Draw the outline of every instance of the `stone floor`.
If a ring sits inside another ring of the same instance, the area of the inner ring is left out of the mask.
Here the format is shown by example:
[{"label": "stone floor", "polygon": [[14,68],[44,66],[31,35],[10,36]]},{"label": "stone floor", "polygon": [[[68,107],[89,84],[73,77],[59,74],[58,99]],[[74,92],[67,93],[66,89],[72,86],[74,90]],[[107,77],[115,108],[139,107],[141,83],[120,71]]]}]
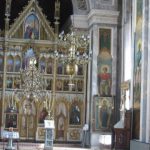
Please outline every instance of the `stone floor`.
[{"label": "stone floor", "polygon": [[[25,143],[17,142],[19,143],[14,143],[14,146],[16,150],[43,150],[44,148],[44,144],[38,143]],[[54,145],[53,150],[90,150],[90,148],[82,148],[81,146],[77,145],[78,146],[72,145],[68,145],[62,144],[60,145]],[[6,146],[7,148],[7,143],[5,142],[0,142],[0,150],[5,150]],[[96,150],[98,149],[93,149]]]},{"label": "stone floor", "polygon": [[[80,145],[72,145],[60,144],[62,145],[58,144],[60,145],[54,145],[53,150],[111,150],[111,148],[97,147],[88,148],[84,148]],[[15,147],[16,149],[14,150],[43,150],[44,148],[44,144],[30,143],[31,144],[27,143],[15,143]],[[7,144],[3,142],[1,142],[0,145],[0,150],[5,150],[5,149],[7,146]]]},{"label": "stone floor", "polygon": [[[76,144],[77,145],[69,144],[54,144],[53,150],[111,150],[111,148],[109,147],[105,148],[107,147],[103,147],[99,148],[101,147],[84,148],[83,149],[82,145]],[[17,142],[19,143],[14,143],[15,145],[15,150],[43,150],[44,148],[44,144],[42,143],[29,143]],[[0,142],[0,150],[5,150],[6,146],[7,148],[7,143],[5,142]]]}]

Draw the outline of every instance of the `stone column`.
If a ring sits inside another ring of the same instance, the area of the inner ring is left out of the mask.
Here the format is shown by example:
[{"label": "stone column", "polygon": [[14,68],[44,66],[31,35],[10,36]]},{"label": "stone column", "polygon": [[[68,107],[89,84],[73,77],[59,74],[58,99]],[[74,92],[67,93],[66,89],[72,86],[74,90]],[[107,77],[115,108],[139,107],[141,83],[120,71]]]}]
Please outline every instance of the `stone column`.
[{"label": "stone column", "polygon": [[[102,28],[107,29],[111,29],[111,54],[113,58],[112,65],[113,66],[112,70],[112,89],[111,94],[114,95],[116,94],[116,77],[117,71],[116,73],[117,67],[117,40],[118,42],[117,35],[117,29],[118,19],[117,21],[118,16],[118,12],[109,10],[110,11],[102,10],[98,10],[92,9],[88,16],[89,18],[89,25],[93,31],[93,50],[92,59],[93,57],[92,64],[92,71],[90,81],[91,79],[91,113],[91,127],[92,125],[91,132],[91,144],[92,146],[96,146],[100,145],[100,140],[99,142],[100,135],[104,134],[104,132],[95,130],[94,120],[94,112],[93,105],[94,101],[93,99],[94,95],[98,95],[99,94],[98,90],[98,86],[97,81],[98,83],[97,72],[97,59],[99,52],[99,29]],[[118,106],[119,108],[119,105]]]},{"label": "stone column", "polygon": [[6,75],[6,70],[7,72],[6,67],[7,63],[5,62],[7,62],[7,58],[6,54],[8,49],[7,44],[6,42],[3,46],[3,52],[4,56],[3,54],[4,60],[4,64],[3,62],[4,67],[3,72],[3,82],[2,97],[2,112],[1,110],[2,114],[2,124],[1,128],[4,128],[5,127],[5,123],[4,116],[5,118],[4,114],[4,110],[5,112],[4,107],[5,95],[6,81],[7,81],[6,78],[7,80]]},{"label": "stone column", "polygon": [[147,133],[146,128],[147,117],[145,117],[149,114],[146,113],[147,109],[147,100],[148,102],[147,95],[147,72],[148,64],[147,66],[148,60],[148,39],[147,41],[148,37],[148,10],[147,8],[148,4],[147,4],[148,2],[149,1],[145,0],[143,2],[143,27],[142,32],[143,30],[142,39],[143,43],[142,48],[143,52],[142,53],[142,62],[141,79],[141,101],[140,118],[140,141],[145,142],[146,142],[146,137]]},{"label": "stone column", "polygon": [[98,145],[99,141],[98,143],[99,133],[93,133],[93,125],[94,127],[93,120],[94,122],[93,114],[94,110],[93,109],[93,96],[98,94],[97,78],[97,58],[99,50],[99,46],[98,48],[99,42],[99,29],[98,25],[93,25],[91,29],[93,30],[93,49],[92,60],[91,73],[92,71],[91,76],[91,88],[92,86],[90,93],[91,91],[91,111],[92,113],[90,114],[91,118],[91,145],[93,146]]},{"label": "stone column", "polygon": [[[147,108],[146,115],[147,113],[146,118],[146,143],[150,143],[150,67],[148,67],[147,70],[147,106],[146,106]],[[147,66],[150,66],[150,43],[149,45],[150,41],[150,29],[148,28],[147,34],[148,32],[148,38],[147,36],[148,40],[147,46],[148,54],[148,61]],[[150,16],[150,10],[149,12],[150,8],[150,4],[149,0],[145,0],[147,1],[147,5],[145,9],[146,10],[147,10],[148,19],[147,22],[147,27],[149,27],[150,27],[150,18],[149,20]]]},{"label": "stone column", "polygon": [[[87,111],[86,124],[87,122],[90,126],[91,123],[90,121],[91,119],[91,114],[90,116],[91,112],[91,108],[90,108],[92,100],[91,94],[92,86],[91,87],[92,80],[91,76],[92,72],[91,69],[92,71],[92,57],[90,61],[89,60],[88,68],[86,74],[87,72],[87,77],[89,78],[86,78],[87,82],[87,93],[86,91],[87,97]],[[93,54],[93,43],[92,45],[93,41],[93,31],[94,30],[90,29],[90,41],[89,52],[90,50]],[[93,55],[92,56],[93,58]]]}]

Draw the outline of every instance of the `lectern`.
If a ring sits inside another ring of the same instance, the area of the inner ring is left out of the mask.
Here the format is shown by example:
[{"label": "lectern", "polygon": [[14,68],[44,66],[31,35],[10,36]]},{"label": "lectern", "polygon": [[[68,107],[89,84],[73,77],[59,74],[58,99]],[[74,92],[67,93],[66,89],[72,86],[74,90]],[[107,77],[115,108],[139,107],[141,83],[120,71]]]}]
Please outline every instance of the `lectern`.
[{"label": "lectern", "polygon": [[45,139],[44,150],[53,150],[53,146],[54,134],[54,128],[55,128],[54,124],[54,120],[44,120],[45,132]]},{"label": "lectern", "polygon": [[15,150],[15,147],[13,143],[13,139],[19,139],[19,133],[17,132],[12,131],[14,130],[10,131],[12,130],[8,131],[5,131],[5,129],[2,133],[2,138],[4,138],[8,139],[7,148],[6,146],[5,150]]}]

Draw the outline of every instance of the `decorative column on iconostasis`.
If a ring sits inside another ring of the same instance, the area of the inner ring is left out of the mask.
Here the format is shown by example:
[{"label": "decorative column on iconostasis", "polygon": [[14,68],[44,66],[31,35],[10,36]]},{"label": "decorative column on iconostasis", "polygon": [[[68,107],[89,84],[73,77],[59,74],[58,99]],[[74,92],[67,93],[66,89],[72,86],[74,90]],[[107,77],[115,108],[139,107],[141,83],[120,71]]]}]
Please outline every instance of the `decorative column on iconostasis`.
[{"label": "decorative column on iconostasis", "polygon": [[[54,103],[55,99],[56,95],[55,96],[56,91],[55,87],[56,89],[56,73],[57,69],[56,71],[58,61],[57,63],[57,47],[58,49],[57,44],[59,30],[59,26],[60,12],[60,2],[61,1],[57,0],[55,2],[55,15],[54,13],[55,17],[54,15],[55,21],[54,25],[55,23],[55,44],[54,51],[56,52],[54,58],[53,62],[54,60],[53,74],[53,80],[54,78],[52,86],[52,92],[53,106],[55,105],[55,101]],[[54,116],[54,109],[53,112],[52,111],[53,114],[53,118]]]},{"label": "decorative column on iconostasis", "polygon": [[44,150],[50,149],[52,150],[53,148],[54,132],[55,125],[54,120],[54,109],[56,93],[55,87],[56,83],[56,77],[57,59],[58,61],[57,56],[57,43],[59,30],[59,26],[60,10],[60,2],[61,1],[57,0],[55,2],[55,17],[54,15],[55,21],[55,43],[54,50],[55,54],[53,58],[54,65],[53,70],[53,81],[52,92],[52,97],[50,92],[50,95],[47,94],[46,97],[46,106],[48,114],[47,118],[44,120],[45,128],[45,139]]},{"label": "decorative column on iconostasis", "polygon": [[5,95],[6,79],[6,70],[7,72],[6,67],[6,63],[7,59],[6,55],[8,48],[8,44],[7,37],[8,39],[7,35],[8,37],[7,33],[9,29],[9,24],[10,18],[9,20],[11,9],[11,4],[12,0],[6,0],[5,15],[5,32],[4,36],[3,51],[3,55],[4,59],[3,66],[4,64],[3,73],[3,81],[2,96],[2,111],[1,109],[2,116],[1,114],[2,118],[1,117],[2,121],[2,129],[4,126],[4,114],[3,116],[4,112],[4,107]]}]

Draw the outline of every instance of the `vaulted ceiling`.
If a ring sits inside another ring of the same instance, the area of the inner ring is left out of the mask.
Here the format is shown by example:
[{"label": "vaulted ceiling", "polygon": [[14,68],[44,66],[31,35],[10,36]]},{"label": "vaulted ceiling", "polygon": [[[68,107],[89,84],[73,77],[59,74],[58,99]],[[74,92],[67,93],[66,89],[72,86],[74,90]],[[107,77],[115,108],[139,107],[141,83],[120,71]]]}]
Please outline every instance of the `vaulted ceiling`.
[{"label": "vaulted ceiling", "polygon": [[[60,0],[60,29],[62,28],[69,17],[69,16],[73,14],[73,10],[72,1],[70,0]],[[55,0],[37,0],[39,4],[39,5],[42,9],[43,13],[47,16],[47,18],[51,23],[53,27],[54,24],[54,14],[55,4]],[[18,17],[20,12],[24,9],[22,8],[25,7],[28,3],[29,0],[12,0],[11,11],[10,19],[10,23],[11,25],[14,21],[14,19]],[[4,28],[5,12],[5,1],[7,0],[0,0],[0,29],[3,30]]]}]

